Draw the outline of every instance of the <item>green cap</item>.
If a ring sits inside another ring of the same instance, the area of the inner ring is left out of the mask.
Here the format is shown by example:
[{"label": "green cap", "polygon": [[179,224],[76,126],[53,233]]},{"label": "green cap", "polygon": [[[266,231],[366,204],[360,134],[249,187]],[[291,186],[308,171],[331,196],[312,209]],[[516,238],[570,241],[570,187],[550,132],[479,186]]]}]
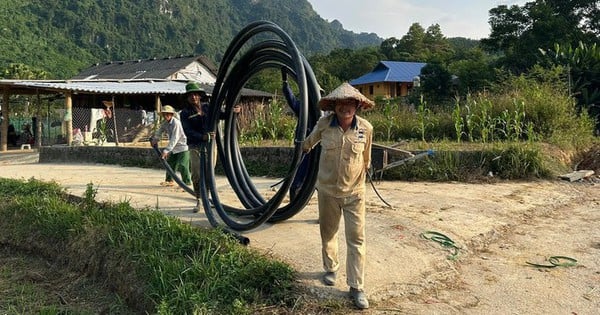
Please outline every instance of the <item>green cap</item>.
[{"label": "green cap", "polygon": [[206,92],[200,87],[198,83],[194,82],[190,82],[186,84],[186,94],[193,93],[200,93],[198,94],[206,95]]}]

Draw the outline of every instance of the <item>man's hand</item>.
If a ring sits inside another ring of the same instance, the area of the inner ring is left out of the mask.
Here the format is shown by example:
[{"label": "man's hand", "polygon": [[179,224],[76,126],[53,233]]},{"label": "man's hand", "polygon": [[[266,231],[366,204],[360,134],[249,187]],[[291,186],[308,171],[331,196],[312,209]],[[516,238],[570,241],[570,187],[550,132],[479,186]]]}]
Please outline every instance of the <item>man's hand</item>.
[{"label": "man's hand", "polygon": [[209,140],[214,138],[215,136],[215,132],[209,132],[202,135],[202,141],[209,141]]},{"label": "man's hand", "polygon": [[302,147],[302,151],[304,154],[308,154],[311,150],[311,148],[305,148],[303,145]]},{"label": "man's hand", "polygon": [[169,152],[165,151],[163,151],[161,155],[161,158],[165,160],[168,158]]}]

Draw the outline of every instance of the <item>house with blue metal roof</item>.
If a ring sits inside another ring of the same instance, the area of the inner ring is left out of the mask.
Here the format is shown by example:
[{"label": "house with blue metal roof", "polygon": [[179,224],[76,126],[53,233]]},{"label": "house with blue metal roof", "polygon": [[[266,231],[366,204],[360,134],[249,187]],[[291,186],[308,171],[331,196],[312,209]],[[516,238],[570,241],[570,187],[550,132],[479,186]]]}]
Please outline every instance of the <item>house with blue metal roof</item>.
[{"label": "house with blue metal roof", "polygon": [[371,72],[349,82],[353,86],[359,90],[364,95],[374,101],[375,97],[392,98],[404,96],[408,95],[414,84],[415,78],[419,76],[422,69],[427,63],[415,62],[385,61],[380,61],[378,65]]}]

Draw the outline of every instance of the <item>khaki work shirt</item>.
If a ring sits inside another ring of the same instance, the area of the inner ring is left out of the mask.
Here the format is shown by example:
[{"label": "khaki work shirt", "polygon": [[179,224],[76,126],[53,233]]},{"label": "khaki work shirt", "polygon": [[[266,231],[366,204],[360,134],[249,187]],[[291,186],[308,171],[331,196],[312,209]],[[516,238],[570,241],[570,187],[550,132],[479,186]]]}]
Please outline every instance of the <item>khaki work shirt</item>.
[{"label": "khaki work shirt", "polygon": [[339,125],[335,114],[330,114],[319,119],[315,127],[303,144],[303,148],[306,152],[320,142],[321,146],[321,152],[316,186],[319,191],[331,196],[342,197],[365,192],[365,186],[366,172],[370,165],[373,127],[368,121],[358,116],[355,117],[351,127],[345,133]]}]

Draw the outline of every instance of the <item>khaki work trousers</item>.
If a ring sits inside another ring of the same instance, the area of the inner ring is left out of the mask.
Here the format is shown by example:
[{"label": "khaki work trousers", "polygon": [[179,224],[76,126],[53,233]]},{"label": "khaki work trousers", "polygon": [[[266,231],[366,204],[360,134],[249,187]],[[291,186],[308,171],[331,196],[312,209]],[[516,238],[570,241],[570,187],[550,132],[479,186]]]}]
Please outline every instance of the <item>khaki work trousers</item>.
[{"label": "khaki work trousers", "polygon": [[[200,148],[195,147],[190,149],[190,169],[192,180],[194,190],[197,198],[199,198],[200,194],[200,182],[201,178],[200,165],[200,154],[202,153]],[[218,152],[217,151],[216,142],[212,140],[212,153],[213,161],[212,165],[213,169],[215,168],[217,161]]]},{"label": "khaki work trousers", "polygon": [[338,231],[342,214],[344,218],[345,234],[347,250],[346,264],[347,284],[351,287],[358,289],[363,289],[364,285],[364,276],[366,256],[365,227],[365,218],[366,214],[365,203],[365,196],[364,192],[346,197],[337,197],[318,192],[318,200],[320,231],[322,243],[322,256],[324,269],[328,272],[337,272],[339,268],[338,247]]}]

